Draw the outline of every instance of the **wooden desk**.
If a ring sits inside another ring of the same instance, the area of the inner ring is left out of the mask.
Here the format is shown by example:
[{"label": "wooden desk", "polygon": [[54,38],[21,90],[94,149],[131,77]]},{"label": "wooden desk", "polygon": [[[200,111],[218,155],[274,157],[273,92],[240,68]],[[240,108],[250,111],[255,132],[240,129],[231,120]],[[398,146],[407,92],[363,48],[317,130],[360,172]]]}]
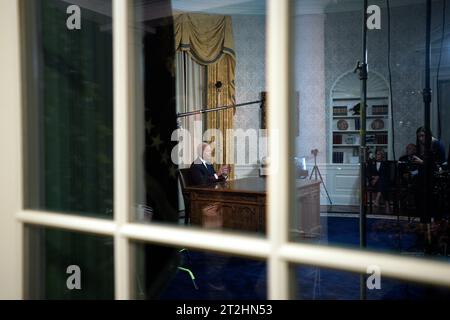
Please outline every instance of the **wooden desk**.
[{"label": "wooden desk", "polygon": [[[252,177],[202,186],[190,187],[185,189],[190,193],[191,209],[191,223],[195,225],[204,225],[203,209],[208,206],[214,203],[219,204],[221,224],[223,229],[230,229],[257,232],[266,232],[266,178],[256,177]],[[308,180],[297,180],[296,184],[297,188],[298,213],[293,218],[293,222],[294,226],[290,228],[298,231],[301,233],[316,233],[320,231],[320,181]]]}]

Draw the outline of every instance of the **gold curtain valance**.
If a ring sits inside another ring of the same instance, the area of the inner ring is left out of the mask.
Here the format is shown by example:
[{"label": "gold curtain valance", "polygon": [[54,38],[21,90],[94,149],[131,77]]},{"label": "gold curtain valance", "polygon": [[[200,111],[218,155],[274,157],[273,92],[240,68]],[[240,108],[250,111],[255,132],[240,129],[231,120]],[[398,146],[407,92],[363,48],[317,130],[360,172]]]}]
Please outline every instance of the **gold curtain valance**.
[{"label": "gold curtain valance", "polygon": [[206,65],[217,62],[221,58],[223,54],[228,54],[235,60],[234,44],[232,30],[232,22],[230,16],[223,16],[203,14],[180,14],[175,17],[175,40],[176,50],[187,51],[198,63]]}]

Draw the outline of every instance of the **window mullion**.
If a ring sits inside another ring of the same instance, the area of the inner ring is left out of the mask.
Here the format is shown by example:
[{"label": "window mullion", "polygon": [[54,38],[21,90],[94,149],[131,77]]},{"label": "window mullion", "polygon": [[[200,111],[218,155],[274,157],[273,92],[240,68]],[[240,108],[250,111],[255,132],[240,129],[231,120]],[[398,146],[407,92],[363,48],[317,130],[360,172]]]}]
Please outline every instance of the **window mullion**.
[{"label": "window mullion", "polygon": [[2,193],[0,204],[0,232],[2,239],[0,246],[0,299],[19,299],[24,297],[23,284],[23,257],[22,253],[23,245],[23,224],[15,219],[15,214],[22,209],[23,204],[22,161],[22,128],[21,123],[22,119],[21,56],[21,43],[20,4],[18,0],[0,1],[0,93],[1,100],[0,115],[0,142],[2,154],[0,161],[0,189]]},{"label": "window mullion", "polygon": [[[130,11],[130,1],[118,0],[113,0],[113,45],[114,93],[114,220],[119,227],[127,223],[130,211],[132,207],[131,198],[134,189],[131,178],[131,158],[132,154],[131,143],[131,112],[132,108],[131,97],[132,80],[131,73],[131,66],[133,66],[133,56],[131,51],[129,23]],[[117,231],[114,237],[115,295],[116,299],[130,299],[130,263],[129,259],[130,253],[129,240]]]},{"label": "window mullion", "polygon": [[268,72],[267,79],[269,92],[268,97],[269,106],[268,110],[269,120],[269,149],[271,160],[271,174],[268,180],[268,233],[271,246],[271,254],[268,262],[268,279],[269,291],[268,295],[270,299],[289,299],[289,269],[288,262],[280,258],[279,253],[280,247],[288,242],[288,228],[289,214],[293,209],[293,177],[290,159],[293,159],[292,128],[291,120],[289,116],[289,107],[291,99],[292,85],[290,68],[291,44],[289,35],[292,31],[290,27],[290,13],[293,6],[292,1],[286,0],[270,0],[268,4],[268,27],[267,31],[268,37],[267,49],[268,63]]}]

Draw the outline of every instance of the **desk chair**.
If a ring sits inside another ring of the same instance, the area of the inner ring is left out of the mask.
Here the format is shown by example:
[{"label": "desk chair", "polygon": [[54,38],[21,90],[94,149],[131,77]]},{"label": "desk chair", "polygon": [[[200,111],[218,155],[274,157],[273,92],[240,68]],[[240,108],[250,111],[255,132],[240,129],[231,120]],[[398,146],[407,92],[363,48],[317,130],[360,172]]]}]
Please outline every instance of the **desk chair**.
[{"label": "desk chair", "polygon": [[178,170],[178,175],[180,182],[185,208],[185,222],[184,220],[185,225],[188,225],[190,220],[190,210],[191,212],[190,203],[190,196],[188,191],[186,191],[186,188],[192,185],[192,184],[190,176],[190,168],[184,168]]}]

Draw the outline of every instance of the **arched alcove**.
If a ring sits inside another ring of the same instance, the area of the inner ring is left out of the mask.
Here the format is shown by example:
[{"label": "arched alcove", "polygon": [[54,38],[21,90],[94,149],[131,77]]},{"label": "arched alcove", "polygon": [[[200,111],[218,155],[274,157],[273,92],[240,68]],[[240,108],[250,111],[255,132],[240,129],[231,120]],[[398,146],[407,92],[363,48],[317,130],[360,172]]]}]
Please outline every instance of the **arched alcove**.
[{"label": "arched alcove", "polygon": [[[341,75],[335,82],[332,87],[331,92],[331,98],[333,99],[356,98],[360,97],[361,83],[357,74],[352,71],[348,71]],[[389,96],[389,88],[387,82],[382,75],[377,72],[369,71],[368,75],[367,88],[367,95],[369,98],[378,97],[382,97]]]},{"label": "arched alcove", "polygon": [[[329,152],[329,163],[355,164],[358,163],[359,146],[359,131],[361,127],[359,114],[355,114],[352,110],[360,101],[361,93],[361,81],[358,75],[352,71],[347,71],[337,78],[332,87],[330,93],[330,123],[329,128],[330,136],[329,143],[330,147]],[[380,73],[373,71],[369,71],[367,85],[367,118],[366,122],[367,132],[367,143],[369,152],[374,154],[377,149],[383,149],[386,153],[387,158],[391,158],[391,128],[390,99],[388,82]]]}]

